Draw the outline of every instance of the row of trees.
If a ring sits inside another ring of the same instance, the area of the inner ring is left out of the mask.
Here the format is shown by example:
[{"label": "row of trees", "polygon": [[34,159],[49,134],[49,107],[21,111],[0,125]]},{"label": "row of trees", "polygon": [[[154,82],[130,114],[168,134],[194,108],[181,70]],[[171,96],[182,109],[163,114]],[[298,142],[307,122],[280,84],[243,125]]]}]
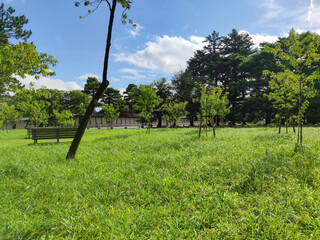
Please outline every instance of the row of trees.
[{"label": "row of trees", "polygon": [[[0,107],[0,119],[2,119],[6,126],[15,124],[18,119],[24,117],[28,118],[32,126],[49,126],[74,125],[74,115],[83,116],[92,96],[96,90],[98,81],[96,78],[89,77],[86,83],[83,91],[76,90],[70,91],[65,91],[44,88],[34,89],[32,85],[28,88],[22,88],[12,95],[7,95],[2,98],[2,103]],[[111,126],[113,122],[118,118],[120,112],[132,112],[141,115],[141,122],[146,124],[149,132],[151,122],[158,121],[161,125],[164,119],[170,127],[175,127],[180,118],[187,115],[186,107],[187,102],[179,102],[175,97],[172,86],[164,78],[147,85],[139,85],[129,84],[123,96],[118,90],[111,88],[107,88],[104,92],[95,110],[104,112],[107,123]],[[192,100],[198,102],[202,108],[199,117],[206,115],[213,119],[217,116],[225,116],[227,112],[223,112],[223,108],[227,108],[228,100],[227,102],[226,95],[222,97],[222,87],[213,88],[207,85],[200,85],[195,88],[201,92],[201,98]],[[221,97],[223,100],[223,104],[217,102]],[[208,100],[204,101],[205,97]]]},{"label": "row of trees", "polygon": [[[260,49],[254,49],[252,40],[247,33],[241,33],[233,30],[229,35],[220,37],[215,31],[206,38],[206,46],[201,50],[197,51],[188,62],[188,66],[186,70],[175,75],[172,80],[172,86],[174,90],[176,99],[180,101],[187,101],[187,108],[191,121],[196,118],[201,109],[198,103],[191,100],[199,97],[201,93],[193,88],[196,83],[207,83],[211,86],[220,86],[224,93],[229,92],[228,96],[230,111],[227,117],[230,122],[255,122],[263,120],[268,124],[277,117],[286,115],[298,119],[299,108],[301,110],[300,121],[320,122],[320,110],[317,106],[320,100],[319,95],[320,84],[319,79],[319,55],[320,51],[318,35],[309,32],[297,34],[293,29],[287,37],[281,38],[275,43],[263,43]],[[298,87],[301,82],[301,88]]]}]

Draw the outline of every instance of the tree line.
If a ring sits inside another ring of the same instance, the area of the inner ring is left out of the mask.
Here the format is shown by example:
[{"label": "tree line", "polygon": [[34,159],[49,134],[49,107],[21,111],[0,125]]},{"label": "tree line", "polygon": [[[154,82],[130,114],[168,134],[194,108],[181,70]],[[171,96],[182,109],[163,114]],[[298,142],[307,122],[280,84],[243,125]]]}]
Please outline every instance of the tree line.
[{"label": "tree line", "polygon": [[[319,96],[320,83],[319,78],[319,55],[320,51],[319,42],[319,35],[308,32],[298,34],[292,29],[287,37],[280,38],[276,43],[262,43],[259,49],[253,48],[254,44],[248,33],[236,31],[234,28],[231,33],[226,36],[221,36],[215,31],[206,37],[206,45],[202,50],[198,50],[188,62],[187,69],[175,75],[172,80],[172,84],[176,98],[182,101],[188,101],[187,108],[191,121],[196,118],[200,108],[199,103],[189,100],[200,96],[200,92],[194,89],[195,83],[208,83],[212,86],[221,86],[224,92],[229,92],[228,96],[230,109],[227,119],[233,123],[239,123],[256,122],[264,120],[266,125],[276,120],[277,117],[286,115],[297,117],[299,99],[302,101],[301,109],[304,114],[302,120],[312,124],[320,121]],[[302,80],[303,93],[299,96],[299,79]]]}]

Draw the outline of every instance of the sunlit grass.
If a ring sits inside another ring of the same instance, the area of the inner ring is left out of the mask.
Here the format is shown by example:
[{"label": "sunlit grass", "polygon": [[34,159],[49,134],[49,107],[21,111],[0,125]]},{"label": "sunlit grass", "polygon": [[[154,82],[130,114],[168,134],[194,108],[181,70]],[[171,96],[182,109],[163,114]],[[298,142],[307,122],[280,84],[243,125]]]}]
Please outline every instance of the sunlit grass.
[{"label": "sunlit grass", "polygon": [[275,129],[234,129],[226,128],[217,130],[217,137],[213,139],[211,132],[208,137],[197,138],[197,129],[153,129],[150,135],[146,135],[143,129],[87,130],[78,152],[76,159],[66,161],[65,156],[72,140],[68,139],[57,145],[54,140],[39,141],[35,146],[32,139],[28,139],[25,131],[18,130],[0,133],[0,239],[55,239],[59,238],[92,239],[226,239],[320,239],[320,190],[319,159],[320,147],[319,128],[306,128],[303,147],[295,145],[296,136],[291,133],[278,135]]}]

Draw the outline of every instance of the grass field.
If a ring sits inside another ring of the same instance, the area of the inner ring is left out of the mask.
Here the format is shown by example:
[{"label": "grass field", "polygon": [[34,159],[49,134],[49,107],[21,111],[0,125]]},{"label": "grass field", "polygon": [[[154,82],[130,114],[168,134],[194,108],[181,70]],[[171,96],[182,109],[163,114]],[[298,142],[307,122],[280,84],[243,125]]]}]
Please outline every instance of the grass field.
[{"label": "grass field", "polygon": [[275,129],[258,128],[246,129],[218,129],[215,140],[211,135],[197,139],[197,129],[156,129],[151,131],[151,135],[146,135],[142,129],[87,130],[79,149],[76,159],[67,161],[65,157],[71,142],[69,138],[56,145],[55,140],[41,141],[36,146],[27,136],[25,130],[0,131],[0,239],[320,239],[320,128],[306,128],[303,147],[295,145],[296,137],[293,133],[278,135]]}]

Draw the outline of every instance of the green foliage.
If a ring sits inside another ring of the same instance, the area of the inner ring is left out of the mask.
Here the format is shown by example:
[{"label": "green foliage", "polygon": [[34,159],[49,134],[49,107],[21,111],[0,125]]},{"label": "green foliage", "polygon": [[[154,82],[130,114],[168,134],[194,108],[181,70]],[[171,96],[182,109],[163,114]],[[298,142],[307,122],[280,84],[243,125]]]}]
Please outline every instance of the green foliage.
[{"label": "green foliage", "polygon": [[[5,11],[3,2],[0,6],[0,80],[0,95],[9,90],[14,91],[19,86],[19,82],[13,76],[19,76],[23,78],[27,75],[34,75],[37,79],[41,76],[51,76],[55,73],[49,70],[49,65],[55,66],[57,62],[53,57],[46,54],[37,52],[36,48],[34,45],[25,42],[31,35],[31,31],[24,30],[23,27],[29,21],[23,16],[13,16],[15,10],[10,7]],[[12,38],[25,41],[22,43],[13,44],[8,41]]]},{"label": "green foliage", "polygon": [[200,108],[199,102],[192,101],[192,99],[200,97],[200,93],[194,91],[194,88],[195,84],[199,79],[195,77],[191,71],[187,71],[183,72],[180,72],[174,75],[171,82],[174,93],[174,98],[181,102],[183,102],[187,101],[186,109],[189,113],[190,123],[191,127],[193,124],[193,120],[195,119]]},{"label": "green foliage", "polygon": [[109,87],[104,91],[104,92],[101,98],[101,102],[106,105],[112,105],[116,107],[120,110],[124,110],[125,108],[125,101],[119,90]]},{"label": "green foliage", "polygon": [[218,116],[224,118],[230,111],[230,107],[228,107],[229,101],[227,97],[229,93],[223,94],[223,89],[219,86],[215,87],[213,86],[211,87],[203,85],[200,85],[201,91],[200,105],[201,107],[201,115],[206,117],[205,118],[205,124],[207,124],[211,123],[215,116]]},{"label": "green foliage", "polygon": [[127,87],[125,92],[124,93],[125,106],[126,108],[129,112],[133,112],[134,111],[133,107],[134,103],[134,99],[136,98],[137,90],[138,86],[134,84],[129,84]]},{"label": "green foliage", "polygon": [[171,126],[176,126],[176,123],[180,120],[182,116],[186,116],[188,113],[185,109],[187,104],[187,102],[178,102],[178,100],[174,100],[170,98],[168,98],[166,102],[161,106],[160,111],[162,112],[162,116],[164,120],[165,120],[171,124]]},{"label": "green foliage", "polygon": [[6,130],[8,126],[9,125],[13,126],[17,121],[19,117],[19,113],[18,112],[15,108],[14,106],[9,106],[6,102],[2,102],[1,104],[0,102],[0,122],[1,120],[0,128],[3,123],[4,123]]},{"label": "green foliage", "polygon": [[314,86],[314,82],[319,79],[320,70],[319,72],[320,52],[319,53],[320,44],[320,35],[308,33],[304,34],[298,34],[292,29],[289,34],[289,37],[282,41],[276,43],[274,47],[265,46],[265,51],[272,53],[279,60],[275,63],[283,70],[278,72],[268,71],[263,72],[266,75],[270,75],[272,79],[269,83],[272,92],[268,94],[269,99],[274,100],[278,109],[286,109],[287,113],[298,104],[298,112],[294,115],[298,117],[299,128],[298,135],[298,141],[302,144],[302,131],[303,117],[309,104],[308,99],[315,97],[316,93]]},{"label": "green foliage", "polygon": [[60,140],[64,144],[56,144],[54,140],[43,140],[43,144],[33,145],[33,139],[26,139],[26,130],[16,130],[7,135],[0,130],[0,239],[213,239],[320,239],[319,213],[320,197],[320,166],[319,162],[320,140],[320,128],[307,128],[305,132],[305,144],[301,147],[292,145],[294,135],[277,135],[273,129],[262,128],[248,129],[221,128],[213,145],[211,138],[196,139],[197,130],[193,128],[183,129],[155,129],[152,135],[147,136],[140,129],[116,129],[112,131],[91,129],[86,130],[75,161],[65,161],[65,154],[70,143],[69,139]]},{"label": "green foliage", "polygon": [[6,11],[4,8],[4,3],[1,3],[0,8],[0,45],[7,44],[9,44],[9,40],[12,38],[25,41],[29,38],[32,33],[30,30],[25,30],[24,31],[23,26],[28,23],[28,20],[24,15],[20,16],[14,16],[12,15],[16,12],[15,11],[12,7],[9,7]]},{"label": "green foliage", "polygon": [[70,110],[63,110],[60,112],[56,110],[53,110],[53,113],[57,123],[60,126],[73,126],[75,121],[72,114]]},{"label": "green foliage", "polygon": [[63,104],[64,108],[69,110],[73,113],[71,114],[83,116],[85,113],[86,109],[90,102],[90,98],[87,94],[83,93],[79,90],[73,90],[64,93],[63,102]]},{"label": "green foliage", "polygon": [[[308,106],[308,99],[309,99],[315,96],[314,81],[319,79],[319,69],[315,68],[311,69],[312,65],[320,63],[320,55],[319,51],[320,43],[320,38],[318,35],[309,33],[306,35],[298,35],[294,30],[290,30],[289,37],[282,44],[285,46],[281,46],[281,42],[278,42],[273,48],[267,45],[265,47],[265,51],[269,52],[278,57],[277,65],[283,70],[278,72],[268,71],[263,72],[266,75],[270,75],[272,79],[270,80],[269,85],[272,91],[268,94],[269,99],[275,101],[276,105],[276,108],[289,110],[295,107],[300,98],[301,102],[301,113],[304,114]],[[301,88],[302,96],[300,97],[300,82],[301,84]]]},{"label": "green foliage", "polygon": [[104,113],[104,114],[107,124],[109,124],[109,125],[112,130],[113,126],[112,125],[114,121],[116,121],[119,116],[120,113],[117,108],[116,108],[111,104],[109,105],[104,105],[102,106],[102,110]]},{"label": "green foliage", "polygon": [[146,85],[140,85],[138,89],[135,90],[137,91],[135,96],[133,108],[137,111],[138,111],[143,120],[147,122],[148,126],[150,127],[150,123],[154,115],[153,115],[156,108],[162,101],[156,94],[155,90],[150,86]]},{"label": "green foliage", "polygon": [[17,109],[21,112],[24,117],[28,117],[30,124],[36,127],[43,125],[47,125],[49,121],[49,115],[47,109],[52,104],[48,101],[51,97],[49,89],[43,88],[35,90],[31,85],[30,89],[23,88],[17,93],[16,98]]},{"label": "green foliage", "polygon": [[[206,37],[206,44],[204,48],[195,52],[194,56],[188,61],[188,67],[184,73],[177,77],[175,76],[172,81],[174,88],[180,89],[184,89],[184,93],[188,93],[188,97],[184,99],[177,98],[181,101],[188,101],[187,109],[190,113],[190,118],[194,118],[200,111],[200,105],[192,101],[193,98],[200,98],[200,92],[194,92],[193,89],[196,82],[203,84],[208,83],[213,86],[221,86],[225,92],[229,91],[228,100],[229,98],[231,108],[228,117],[230,121],[246,121],[246,110],[243,106],[247,94],[250,90],[248,83],[249,75],[251,68],[246,64],[250,58],[255,52],[251,38],[248,33],[241,33],[233,29],[231,33],[226,36],[221,36],[215,31],[210,35]],[[176,91],[178,96],[182,93]]]},{"label": "green foliage", "polygon": [[[119,3],[124,10],[122,14],[122,22],[124,25],[128,23],[135,27],[137,26],[133,21],[132,19],[129,19],[127,14],[126,11],[131,9],[131,5],[133,1],[134,0],[104,0],[108,4],[110,11],[111,9],[111,3],[109,2],[113,1],[113,4],[115,4]],[[99,0],[84,0],[80,1],[76,1],[75,4],[76,7],[80,7],[82,5],[86,7],[90,7],[91,8],[87,10],[87,14],[90,14],[97,10],[97,9],[103,1]],[[84,16],[80,16],[80,19],[84,18],[82,17]]]},{"label": "green foliage", "polygon": [[17,84],[13,76],[14,75],[19,76],[23,78],[27,75],[32,75],[38,78],[42,75],[43,76],[51,76],[55,73],[49,70],[49,65],[55,66],[57,62],[53,57],[48,55],[44,53],[38,53],[35,46],[32,44],[24,43],[20,43],[15,45],[10,45],[8,44],[0,46],[0,66],[1,64],[0,75],[1,80],[0,87],[3,88],[9,88],[14,89]]},{"label": "green foliage", "polygon": [[89,95],[89,96],[93,97],[99,88],[100,84],[97,78],[93,77],[88,77],[84,86],[84,88],[83,92]]}]

